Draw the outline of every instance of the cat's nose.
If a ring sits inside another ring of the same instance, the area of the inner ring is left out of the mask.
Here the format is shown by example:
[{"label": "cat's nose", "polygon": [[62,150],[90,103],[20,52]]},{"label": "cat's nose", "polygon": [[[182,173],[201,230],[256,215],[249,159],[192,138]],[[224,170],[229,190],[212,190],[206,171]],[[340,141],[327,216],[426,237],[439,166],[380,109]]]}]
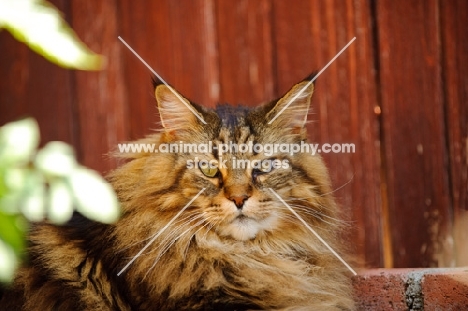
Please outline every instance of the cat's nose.
[{"label": "cat's nose", "polygon": [[246,195],[243,195],[239,196],[230,196],[229,199],[230,200],[234,202],[238,209],[242,209],[243,206],[245,202],[245,201],[250,197]]}]

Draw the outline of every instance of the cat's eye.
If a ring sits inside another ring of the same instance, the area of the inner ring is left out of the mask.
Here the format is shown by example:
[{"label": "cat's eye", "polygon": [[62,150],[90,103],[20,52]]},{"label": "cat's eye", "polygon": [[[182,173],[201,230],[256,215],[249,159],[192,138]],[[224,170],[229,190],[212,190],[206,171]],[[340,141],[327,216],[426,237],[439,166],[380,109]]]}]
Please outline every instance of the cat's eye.
[{"label": "cat's eye", "polygon": [[271,162],[262,162],[262,164],[265,163],[269,163],[264,166],[260,167],[258,170],[263,173],[268,173],[272,171],[272,167],[270,163]]},{"label": "cat's eye", "polygon": [[257,176],[271,172],[273,168],[272,163],[273,159],[265,159],[267,160],[263,160],[258,167],[253,169],[252,172],[252,178],[256,180]]},{"label": "cat's eye", "polygon": [[217,176],[218,172],[219,172],[218,167],[210,165],[210,164],[203,163],[199,163],[199,168],[202,173],[206,176],[212,178]]}]

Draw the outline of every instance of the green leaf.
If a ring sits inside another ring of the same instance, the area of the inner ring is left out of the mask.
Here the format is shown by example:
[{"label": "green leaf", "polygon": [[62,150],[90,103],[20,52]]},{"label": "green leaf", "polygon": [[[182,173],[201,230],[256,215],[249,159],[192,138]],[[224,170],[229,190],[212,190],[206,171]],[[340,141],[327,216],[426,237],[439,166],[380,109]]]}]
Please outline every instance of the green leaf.
[{"label": "green leaf", "polygon": [[20,210],[20,206],[22,202],[23,197],[21,192],[15,192],[17,191],[13,192],[8,192],[7,194],[0,198],[0,211],[11,214],[18,213]]},{"label": "green leaf", "polygon": [[118,218],[120,213],[119,206],[116,195],[112,187],[96,172],[88,169],[83,168],[75,170],[70,176],[69,180],[74,194],[74,198],[77,205],[77,210],[85,216],[94,220],[106,223],[110,223],[115,222]]},{"label": "green leaf", "polygon": [[11,281],[14,275],[14,272],[18,264],[19,260],[23,255],[26,244],[25,238],[28,227],[27,223],[22,215],[3,213],[5,212],[0,211],[0,282],[7,282]]},{"label": "green leaf", "polygon": [[27,230],[27,224],[22,216],[18,215],[8,214],[0,211],[0,238],[14,250],[16,254],[20,254],[23,252],[25,245],[25,234]]},{"label": "green leaf", "polygon": [[32,118],[28,118],[9,123],[0,128],[0,167],[8,167],[14,163],[23,164],[28,162],[39,143],[39,129],[36,121]]},{"label": "green leaf", "polygon": [[47,174],[59,176],[66,176],[70,174],[77,166],[72,147],[65,143],[57,141],[47,143],[38,153],[36,157],[35,162],[36,167],[42,171]]},{"label": "green leaf", "polygon": [[3,197],[7,195],[8,191],[8,189],[5,182],[5,174],[4,169],[3,171],[0,163],[0,202]]},{"label": "green leaf", "polygon": [[64,67],[87,70],[97,70],[102,69],[104,62],[102,57],[90,51],[85,44],[80,41],[69,26],[64,21],[61,17],[57,9],[47,2],[40,0],[0,0],[0,27],[4,27],[10,31],[17,39],[24,42],[37,52],[53,62]]}]

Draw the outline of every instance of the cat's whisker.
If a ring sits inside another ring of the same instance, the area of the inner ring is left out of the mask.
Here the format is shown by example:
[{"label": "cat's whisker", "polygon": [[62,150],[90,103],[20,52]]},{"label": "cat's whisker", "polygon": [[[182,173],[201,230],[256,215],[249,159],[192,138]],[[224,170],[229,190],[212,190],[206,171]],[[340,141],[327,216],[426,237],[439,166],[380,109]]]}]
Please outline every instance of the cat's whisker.
[{"label": "cat's whisker", "polygon": [[[316,201],[312,201],[311,199],[315,198],[319,198],[322,196],[313,196],[309,198],[292,198],[284,200],[286,202],[289,204],[291,204],[302,203],[297,201],[302,201],[309,204],[309,206],[314,206],[324,210],[334,210]],[[306,205],[303,206],[307,207]]]},{"label": "cat's whisker", "polygon": [[163,246],[159,248],[160,251],[156,257],[155,262],[152,267],[157,263],[160,259],[174,244],[176,242],[194,228],[198,226],[204,222],[203,218],[196,223],[195,223],[190,227],[185,230],[181,233],[180,233],[175,237],[174,238],[174,234],[165,238],[166,242]]},{"label": "cat's whisker", "polygon": [[[168,247],[170,247],[183,236],[188,232],[199,226],[205,222],[206,222],[204,218],[201,219],[201,220],[196,223],[190,228],[189,228],[186,230],[181,234],[173,240],[173,243]],[[195,233],[196,233],[208,224],[209,223],[204,223],[206,224],[196,230],[195,232],[191,234],[190,238],[188,239],[189,243],[190,241]],[[163,255],[162,253],[161,257]]]},{"label": "cat's whisker", "polygon": [[[343,225],[347,226],[351,224],[350,222],[343,219],[337,218],[323,213],[319,210],[310,208],[310,207],[302,205],[300,205],[289,203],[292,206],[307,214],[309,214],[313,216],[318,216],[326,218],[332,220],[337,224]],[[319,208],[320,207],[324,209],[327,209],[325,205],[319,204]]]},{"label": "cat's whisker", "polygon": [[[154,237],[157,233],[154,234],[149,236],[141,240],[130,243],[126,246],[118,250],[119,253],[128,250],[128,249],[137,245],[145,242],[149,240]],[[174,224],[177,224],[183,221],[188,219],[188,218],[192,217],[197,213],[192,213],[188,215],[186,215],[182,218],[174,222]]]},{"label": "cat's whisker", "polygon": [[212,222],[212,224],[204,234],[203,237],[203,239],[207,239],[206,238],[208,234],[211,229],[224,221],[228,216],[226,214],[224,217],[220,218],[216,221]]},{"label": "cat's whisker", "polygon": [[346,186],[353,181],[354,177],[354,173],[353,175],[347,182],[331,191],[320,195],[320,196],[324,196],[329,195],[337,191],[338,191]]},{"label": "cat's whisker", "polygon": [[289,205],[296,208],[298,210],[299,210],[304,213],[321,219],[323,216],[323,218],[327,218],[334,221],[338,222],[342,220],[340,220],[331,216],[325,214],[319,211],[320,210],[313,209],[307,206],[292,204],[290,203]]},{"label": "cat's whisker", "polygon": [[[280,216],[280,220],[281,218],[285,223],[289,223],[293,225],[298,227],[299,228],[304,227],[303,225],[297,217],[293,217],[295,216],[292,214],[286,214],[288,215],[284,215]],[[324,231],[329,231],[331,230],[324,229]]]},{"label": "cat's whisker", "polygon": [[[311,199],[310,198],[314,198],[323,197],[334,193],[340,190],[345,187],[352,182],[354,178],[354,173],[353,176],[346,182],[340,186],[329,192],[318,195],[313,195],[309,198],[299,198],[296,197],[292,198],[288,198],[284,199],[284,201],[289,202],[297,200],[307,201]],[[322,206],[325,208],[328,208],[324,206]]]},{"label": "cat's whisker", "polygon": [[117,275],[118,276],[119,276],[137,259],[157,238],[160,235],[180,216],[200,195],[207,188],[203,188],[181,209],[157,234],[156,234],[129,262]]},{"label": "cat's whisker", "polygon": [[[197,213],[196,215],[192,215],[189,219],[175,228],[168,234],[164,240],[164,241],[168,240],[171,241],[179,239],[185,232],[190,230],[192,229],[201,223],[205,222],[205,216],[201,213]],[[188,227],[182,234],[179,233],[181,228],[185,228]],[[195,223],[193,222],[198,221]],[[163,244],[162,242],[161,245]]]},{"label": "cat's whisker", "polygon": [[316,238],[326,246],[330,252],[332,252],[335,257],[341,261],[354,275],[358,275],[357,274],[341,257],[338,253],[336,253],[334,249],[306,222],[294,209],[290,206],[271,188],[269,188],[272,193],[295,215],[303,224],[310,232],[314,234]]},{"label": "cat's whisker", "polygon": [[194,213],[196,214],[192,214],[184,218],[179,221],[174,223],[176,225],[172,230],[168,232],[166,236],[169,237],[174,234],[171,233],[178,231],[180,229],[178,228],[185,227],[189,224],[195,220],[202,218],[202,217],[201,213]]},{"label": "cat's whisker", "polygon": [[188,232],[192,230],[193,230],[194,227],[198,226],[204,222],[204,220],[201,220],[193,225],[193,227],[190,227],[180,234],[167,245],[162,250],[155,259],[154,263],[152,265],[148,270],[144,276],[143,278],[144,280],[149,273],[156,265],[159,261],[168,251],[178,240]]},{"label": "cat's whisker", "polygon": [[216,226],[218,224],[222,222],[220,221],[219,221],[215,223],[212,223],[204,233],[202,237],[202,239],[206,240],[207,237],[210,230]]},{"label": "cat's whisker", "polygon": [[[188,240],[186,245],[184,249],[184,257],[182,258],[186,258],[190,244],[193,238],[196,234],[197,233],[211,223],[207,222],[205,224],[198,229],[192,234]],[[210,227],[211,228],[213,225]]]},{"label": "cat's whisker", "polygon": [[175,236],[179,235],[179,237],[181,236],[180,231],[188,226],[190,227],[185,231],[190,230],[191,230],[193,226],[197,226],[196,225],[191,225],[191,223],[198,220],[202,218],[201,213],[197,215],[193,216],[188,220],[174,228],[168,233],[160,243],[158,247],[156,247],[152,250],[146,253],[147,254],[151,253],[159,249],[165,249],[167,245],[178,239],[178,236],[176,239]]},{"label": "cat's whisker", "polygon": [[281,214],[277,216],[278,218],[283,220],[288,221],[291,223],[296,224],[301,224],[299,223],[297,218],[291,216],[293,215],[290,214]]}]

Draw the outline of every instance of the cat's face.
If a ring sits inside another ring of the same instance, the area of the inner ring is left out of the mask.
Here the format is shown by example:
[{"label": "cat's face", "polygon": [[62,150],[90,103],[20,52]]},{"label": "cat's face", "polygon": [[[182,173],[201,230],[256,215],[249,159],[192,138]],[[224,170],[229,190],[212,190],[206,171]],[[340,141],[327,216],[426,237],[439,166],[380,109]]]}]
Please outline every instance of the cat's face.
[{"label": "cat's face", "polygon": [[[306,133],[305,125],[314,86],[305,81],[296,85],[283,97],[278,100],[256,108],[236,107],[221,104],[215,109],[206,109],[176,95],[165,85],[157,86],[155,92],[164,129],[158,143],[175,146],[171,153],[148,155],[145,167],[151,170],[152,178],[148,179],[144,187],[152,187],[147,183],[156,182],[156,174],[160,183],[167,183],[167,191],[160,191],[161,185],[154,184],[154,191],[159,191],[158,211],[176,212],[203,188],[206,189],[187,211],[184,219],[213,232],[221,237],[244,241],[278,234],[297,225],[297,220],[275,196],[270,189],[274,190],[306,219],[314,223],[319,223],[334,215],[323,206],[331,206],[324,195],[328,190],[328,179],[326,170],[320,158],[304,152],[281,152],[295,144],[305,143]],[[206,123],[202,122],[194,113],[198,114]]]},{"label": "cat's face", "polygon": [[171,299],[190,297],[196,300],[202,296],[211,301],[211,297],[226,296],[226,302],[254,302],[255,309],[275,309],[315,299],[322,301],[320,292],[325,294],[323,300],[329,308],[329,293],[345,292],[348,285],[341,266],[333,257],[328,248],[311,235],[310,228],[334,249],[341,250],[340,236],[342,224],[333,198],[327,171],[320,157],[309,152],[288,152],[280,146],[303,146],[307,143],[305,125],[314,86],[306,81],[296,85],[279,100],[252,108],[221,105],[214,109],[203,108],[174,93],[165,85],[156,85],[155,92],[162,124],[161,132],[134,143],[153,145],[158,152],[146,152],[119,154],[129,162],[114,171],[109,177],[122,205],[123,215],[112,228],[109,241],[118,247],[115,259],[134,257],[127,266],[135,260],[131,272],[125,275],[126,282],[133,284],[135,297],[140,295],[146,287],[160,297]]}]

